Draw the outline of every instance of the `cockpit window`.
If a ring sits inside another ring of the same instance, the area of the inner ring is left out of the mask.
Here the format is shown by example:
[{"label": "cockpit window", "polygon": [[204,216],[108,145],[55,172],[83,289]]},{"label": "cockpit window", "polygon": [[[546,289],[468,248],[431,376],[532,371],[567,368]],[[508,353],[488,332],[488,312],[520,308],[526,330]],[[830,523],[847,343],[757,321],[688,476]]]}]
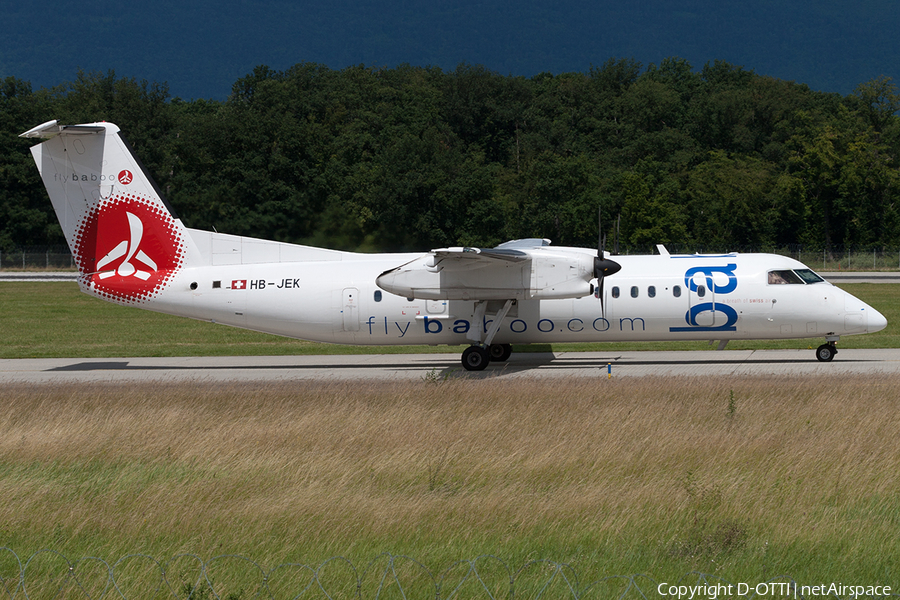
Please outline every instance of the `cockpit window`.
[{"label": "cockpit window", "polygon": [[768,283],[773,285],[792,284],[803,284],[804,282],[797,274],[790,270],[778,270],[768,272]]},{"label": "cockpit window", "polygon": [[810,284],[824,282],[825,280],[810,269],[798,269],[794,272],[796,272],[798,276],[802,278],[805,283]]}]

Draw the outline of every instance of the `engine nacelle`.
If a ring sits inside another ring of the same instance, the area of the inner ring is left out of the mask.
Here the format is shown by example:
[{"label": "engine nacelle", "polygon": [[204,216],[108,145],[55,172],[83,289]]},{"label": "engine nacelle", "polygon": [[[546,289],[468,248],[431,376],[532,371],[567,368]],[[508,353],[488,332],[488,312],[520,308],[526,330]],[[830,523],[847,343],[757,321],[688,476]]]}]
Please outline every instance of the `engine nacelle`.
[{"label": "engine nacelle", "polygon": [[409,298],[447,300],[559,299],[588,296],[592,291],[593,265],[594,255],[579,249],[537,248],[520,251],[501,252],[471,248],[449,248],[436,251],[380,275],[376,280],[378,286],[388,292]]}]

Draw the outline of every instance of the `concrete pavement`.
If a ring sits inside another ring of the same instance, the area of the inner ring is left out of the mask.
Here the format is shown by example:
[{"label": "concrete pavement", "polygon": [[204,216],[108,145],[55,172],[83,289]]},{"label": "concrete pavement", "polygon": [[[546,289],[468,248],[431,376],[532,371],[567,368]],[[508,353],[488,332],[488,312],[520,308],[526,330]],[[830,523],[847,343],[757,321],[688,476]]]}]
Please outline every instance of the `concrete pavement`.
[{"label": "concrete pavement", "polygon": [[229,357],[140,357],[136,358],[0,359],[0,384],[43,384],[73,382],[218,382],[308,380],[402,381],[444,377],[491,378],[606,378],[610,369],[613,377],[636,377],[654,375],[710,376],[773,376],[855,374],[900,374],[900,349],[842,349],[831,363],[819,363],[811,350],[746,350],[661,352],[657,351],[605,352],[517,353],[506,363],[492,363],[485,371],[472,373],[462,370],[459,354],[395,354]]}]

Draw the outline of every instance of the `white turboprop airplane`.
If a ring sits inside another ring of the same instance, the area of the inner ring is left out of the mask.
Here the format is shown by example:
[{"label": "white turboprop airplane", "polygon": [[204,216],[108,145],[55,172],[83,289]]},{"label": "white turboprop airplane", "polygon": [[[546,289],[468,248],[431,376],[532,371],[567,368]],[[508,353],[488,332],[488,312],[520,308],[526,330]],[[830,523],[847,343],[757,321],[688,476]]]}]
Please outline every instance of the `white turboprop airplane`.
[{"label": "white turboprop airplane", "polygon": [[886,318],[866,303],[830,284],[797,260],[770,254],[670,255],[662,245],[653,256],[615,256],[593,249],[550,246],[547,239],[512,240],[495,248],[444,248],[421,254],[358,254],[196,230],[185,227],[164,200],[158,188],[113,123],[61,126],[54,120],[22,133],[22,137],[49,138],[31,149],[80,273],[81,291],[112,302],[264,332],[322,342],[367,345],[424,344],[470,344],[461,357],[466,370],[482,370],[492,361],[506,361],[514,344],[640,340],[717,340],[721,350],[729,340],[824,337],[826,341],[815,352],[819,361],[831,361],[840,336],[878,331],[886,327]]}]

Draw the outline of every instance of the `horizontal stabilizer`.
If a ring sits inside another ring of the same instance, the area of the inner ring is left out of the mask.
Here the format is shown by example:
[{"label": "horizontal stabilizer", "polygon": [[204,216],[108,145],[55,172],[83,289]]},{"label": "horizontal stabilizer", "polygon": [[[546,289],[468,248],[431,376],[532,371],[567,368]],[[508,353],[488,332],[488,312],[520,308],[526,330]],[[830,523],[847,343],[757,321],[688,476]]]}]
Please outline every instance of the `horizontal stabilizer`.
[{"label": "horizontal stabilizer", "polygon": [[106,128],[102,126],[88,125],[74,125],[66,126],[58,125],[57,120],[52,120],[26,131],[18,137],[29,138],[43,138],[48,139],[60,134],[75,135],[87,135],[105,132]]}]

